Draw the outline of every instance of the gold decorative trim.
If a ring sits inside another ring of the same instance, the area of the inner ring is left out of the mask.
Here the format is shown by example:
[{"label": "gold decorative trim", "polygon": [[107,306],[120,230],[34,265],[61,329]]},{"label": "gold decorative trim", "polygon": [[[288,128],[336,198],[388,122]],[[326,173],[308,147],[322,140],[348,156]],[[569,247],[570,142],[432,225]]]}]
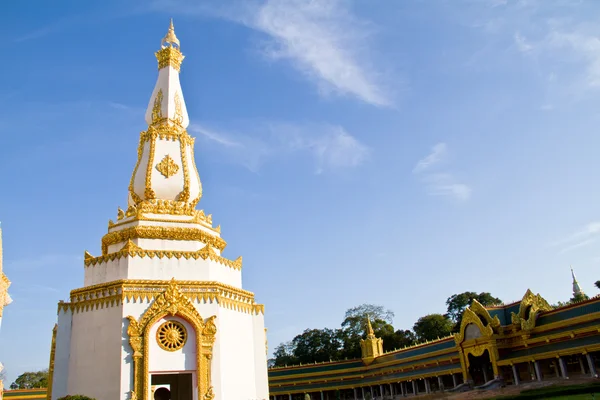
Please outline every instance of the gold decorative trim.
[{"label": "gold decorative trim", "polygon": [[129,186],[129,192],[133,201],[137,204],[143,200],[135,193],[134,186],[135,178],[140,165],[143,153],[143,149],[145,141],[140,137],[137,154],[137,161],[133,171]]},{"label": "gold decorative trim", "polygon": [[163,118],[163,119],[149,126],[147,131],[143,131],[139,134],[141,138],[146,141],[151,139],[172,140],[170,141],[181,140],[186,144],[191,145],[195,144],[195,139],[188,135],[187,131],[180,125],[171,119]]},{"label": "gold decorative trim", "polygon": [[168,154],[154,167],[167,179],[174,175],[179,171],[179,167]]},{"label": "gold decorative trim", "polygon": [[187,330],[183,324],[175,320],[167,320],[157,329],[156,336],[156,340],[158,344],[163,350],[171,352],[179,350],[185,346],[187,339]]},{"label": "gold decorative trim", "polygon": [[177,251],[155,250],[146,250],[139,247],[129,239],[122,249],[116,252],[97,257],[93,257],[90,253],[85,252],[84,257],[84,263],[86,267],[93,266],[125,257],[156,258],[160,259],[165,258],[169,259],[174,258],[196,259],[209,259],[234,269],[241,270],[242,266],[242,256],[238,257],[234,262],[216,254],[210,245],[207,245],[203,248],[197,251]]},{"label": "gold decorative trim", "polygon": [[182,125],[183,121],[182,104],[180,95],[179,91],[176,91],[174,97],[175,109],[175,113],[173,121],[178,125]]},{"label": "gold decorative trim", "polygon": [[474,299],[469,307],[469,309],[479,316],[485,319],[486,322],[491,326],[495,333],[497,333],[497,330],[501,327],[501,323],[498,316],[491,317],[491,315],[487,309],[480,303],[475,299]]},{"label": "gold decorative trim", "polygon": [[459,331],[455,336],[455,341],[457,345],[461,344],[465,339],[465,330],[468,325],[472,324],[476,325],[479,329],[481,333],[482,337],[487,338],[491,337],[494,333],[493,329],[489,323],[486,327],[481,320],[478,315],[469,308],[466,308],[463,314],[461,324]]},{"label": "gold decorative trim", "polygon": [[208,400],[214,397],[211,381],[211,366],[212,352],[217,330],[214,320],[217,316],[212,316],[204,320],[191,302],[179,289],[177,282],[173,279],[166,288],[138,321],[132,315],[128,316],[129,322],[127,332],[134,359],[133,373],[134,379],[132,395],[144,399],[148,399],[149,389],[149,368],[150,346],[149,333],[154,324],[162,318],[169,315],[173,316],[177,315],[190,323],[195,330],[196,336],[196,352],[197,356],[196,365],[198,385],[198,399],[204,399]]},{"label": "gold decorative trim", "polygon": [[155,144],[156,146],[155,140],[148,140],[149,148],[148,161],[145,180],[145,191],[144,193],[145,199],[155,199],[156,197],[154,190],[152,188],[152,184],[151,180],[152,176],[152,167],[154,163],[155,153]]},{"label": "gold decorative trim", "polygon": [[162,120],[163,118],[162,110],[163,94],[162,89],[159,89],[155,98],[152,111],[152,124],[156,123]]},{"label": "gold decorative trim", "polygon": [[[59,302],[58,307],[58,312],[85,312],[98,309],[118,306],[126,302],[151,302],[168,286],[168,281],[138,280],[119,280],[111,282],[90,286],[71,291],[70,302]],[[218,282],[192,281],[177,281],[182,292],[190,301],[200,303],[216,303],[221,307],[239,312],[253,315],[264,314],[264,305],[255,303],[254,293]]]},{"label": "gold decorative trim", "polygon": [[194,207],[195,207],[200,200],[202,196],[202,185],[199,172],[196,166],[194,148],[192,144],[190,147],[191,160],[193,168],[193,171],[196,171],[196,175],[198,183],[199,192],[197,198],[193,199],[191,203]]},{"label": "gold decorative trim", "polygon": [[201,229],[196,228],[178,227],[142,226],[136,226],[106,234],[102,239],[102,255],[108,254],[108,246],[136,238],[147,239],[177,240],[188,241],[200,241],[217,249],[223,251],[226,246],[226,242],[221,238],[210,234]]},{"label": "gold decorative trim", "polygon": [[158,68],[159,70],[169,66],[173,67],[177,72],[180,72],[182,62],[185,57],[179,50],[173,47],[165,47],[155,53],[158,63]]},{"label": "gold decorative trim", "polygon": [[184,179],[184,186],[182,191],[178,194],[177,201],[188,202],[190,196],[189,181],[189,172],[187,158],[186,149],[186,145],[184,141],[180,140],[180,151],[182,163]]},{"label": "gold decorative trim", "polygon": [[48,382],[46,398],[48,400],[52,400],[52,393],[53,379],[55,359],[56,340],[57,330],[58,325],[56,323],[52,331],[51,349],[50,354],[50,358],[48,372]]},{"label": "gold decorative trim", "polygon": [[[516,325],[520,326],[521,330],[530,331],[535,327],[537,317],[540,312],[553,310],[553,308],[546,300],[542,298],[540,294],[534,295],[529,288],[520,303],[518,314],[511,313],[511,322]],[[525,314],[529,312],[529,316]]]},{"label": "gold decorative trim", "polygon": [[[134,211],[133,215],[135,218],[126,220],[122,220],[116,223],[109,220],[108,228],[111,229],[138,221],[147,221],[167,223],[171,223],[200,224],[204,227],[209,229],[217,233],[221,232],[220,226],[212,227],[212,215],[205,215],[203,210],[194,210],[194,212],[191,216],[192,218],[188,220],[184,219],[178,219],[158,218],[146,216],[144,213],[165,214],[165,213],[142,211],[136,207],[131,207],[132,211]],[[149,205],[154,209],[158,209],[158,207],[154,205]],[[142,206],[141,209],[146,210],[146,206]],[[185,214],[176,214],[180,216]]]}]

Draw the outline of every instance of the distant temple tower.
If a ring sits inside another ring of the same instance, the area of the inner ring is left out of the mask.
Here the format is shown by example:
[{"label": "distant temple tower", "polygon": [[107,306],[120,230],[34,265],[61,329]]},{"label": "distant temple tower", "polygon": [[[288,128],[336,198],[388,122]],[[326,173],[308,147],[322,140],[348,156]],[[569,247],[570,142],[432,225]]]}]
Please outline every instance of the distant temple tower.
[{"label": "distant temple tower", "polygon": [[55,400],[66,395],[83,394],[99,400],[154,400],[154,393],[169,391],[172,400],[243,400],[268,398],[266,335],[264,324],[264,306],[255,303],[254,294],[242,288],[242,259],[228,260],[221,255],[227,243],[221,238],[221,226],[213,227],[212,216],[195,209],[202,195],[202,188],[194,157],[194,140],[186,131],[189,119],[179,80],[180,67],[184,58],[172,22],[156,54],[158,62],[158,78],[145,115],[148,129],[140,134],[137,158],[129,186],[128,206],[126,210],[118,209],[116,222],[108,221],[108,232],[102,239],[102,254],[96,258],[86,251],[84,257],[85,271],[83,288],[71,290],[70,302],[60,302],[58,308],[58,323],[54,330],[51,350],[49,399]]},{"label": "distant temple tower", "polygon": [[366,339],[361,339],[360,343],[361,349],[362,359],[365,364],[371,364],[375,359],[377,357],[383,354],[383,340],[375,336],[369,317],[367,317],[367,335]]},{"label": "distant temple tower", "polygon": [[579,284],[574,273],[572,266],[571,265],[572,281],[573,279],[572,286],[573,294],[574,298],[580,298],[585,297],[585,294],[582,289],[581,289]]}]

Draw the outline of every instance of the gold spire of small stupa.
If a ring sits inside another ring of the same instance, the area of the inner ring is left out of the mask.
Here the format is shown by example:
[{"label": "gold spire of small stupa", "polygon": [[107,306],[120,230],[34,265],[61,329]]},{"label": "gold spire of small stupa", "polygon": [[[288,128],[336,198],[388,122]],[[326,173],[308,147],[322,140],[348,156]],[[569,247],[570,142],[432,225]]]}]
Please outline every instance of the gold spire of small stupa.
[{"label": "gold spire of small stupa", "polygon": [[180,45],[180,42],[176,36],[175,34],[173,20],[171,17],[170,21],[170,25],[167,33],[161,42],[161,46],[166,48],[165,43],[171,44],[171,48],[175,43],[179,49]]}]

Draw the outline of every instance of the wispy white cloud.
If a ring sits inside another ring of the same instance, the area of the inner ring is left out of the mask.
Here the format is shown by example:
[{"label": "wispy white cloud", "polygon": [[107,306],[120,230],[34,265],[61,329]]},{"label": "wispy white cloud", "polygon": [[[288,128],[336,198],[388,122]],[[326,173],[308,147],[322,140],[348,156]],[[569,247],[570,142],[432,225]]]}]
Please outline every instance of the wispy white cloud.
[{"label": "wispy white cloud", "polygon": [[518,50],[523,53],[527,53],[531,51],[534,47],[532,45],[528,43],[524,36],[519,33],[520,32],[515,32],[514,36],[514,40]]},{"label": "wispy white cloud", "polygon": [[235,2],[226,4],[180,0],[177,7],[173,7],[173,1],[158,0],[153,3],[153,8],[172,13],[175,9],[187,14],[199,14],[222,18],[241,24],[266,35],[266,40],[261,43],[260,54],[274,61],[285,60],[317,86],[321,95],[335,94],[349,95],[376,106],[391,106],[392,102],[389,90],[390,85],[382,82],[382,75],[372,60],[373,44],[373,26],[351,13],[349,2],[342,0],[314,1],[298,0],[276,0]]},{"label": "wispy white cloud", "polygon": [[468,184],[458,181],[453,174],[445,171],[441,172],[430,172],[430,170],[439,165],[446,158],[448,151],[446,143],[439,143],[434,146],[429,154],[425,157],[418,161],[413,169],[413,173],[420,177],[430,195],[450,197],[462,201],[466,201],[471,197],[472,189]]},{"label": "wispy white cloud", "polygon": [[223,134],[217,132],[213,130],[210,130],[200,125],[196,124],[189,125],[189,130],[192,132],[199,133],[203,135],[209,139],[227,147],[237,147],[242,146],[242,144],[228,138]]},{"label": "wispy white cloud", "polygon": [[466,184],[457,182],[455,178],[451,174],[445,173],[441,173],[439,174],[434,174],[428,175],[425,179],[429,193],[433,195],[452,197],[459,200],[468,200],[471,196],[472,190],[470,186]]},{"label": "wispy white cloud", "polygon": [[439,163],[445,156],[447,151],[447,147],[445,143],[437,143],[432,149],[431,153],[422,159],[418,161],[412,172],[416,173],[421,172]]},{"label": "wispy white cloud", "polygon": [[562,254],[586,246],[595,242],[600,238],[600,221],[594,221],[589,223],[577,231],[566,236],[566,237],[550,243],[550,247],[560,247],[559,254]]},{"label": "wispy white cloud", "polygon": [[190,130],[198,133],[221,147],[221,151],[229,155],[231,160],[242,165],[256,173],[266,161],[294,153],[302,153],[311,155],[314,160],[316,173],[358,167],[370,157],[371,149],[349,133],[341,126],[321,124],[296,124],[271,122],[260,124],[253,123],[254,130],[244,133],[224,132],[196,124],[191,126]]}]

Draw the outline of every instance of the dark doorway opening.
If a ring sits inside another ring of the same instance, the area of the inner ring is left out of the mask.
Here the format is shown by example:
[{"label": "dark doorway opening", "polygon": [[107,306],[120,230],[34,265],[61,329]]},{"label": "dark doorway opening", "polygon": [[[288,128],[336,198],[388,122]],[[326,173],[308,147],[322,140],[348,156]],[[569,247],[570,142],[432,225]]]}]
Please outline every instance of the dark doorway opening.
[{"label": "dark doorway opening", "polygon": [[469,374],[475,386],[482,385],[487,382],[494,378],[492,365],[490,359],[488,350],[485,350],[482,356],[476,357],[471,354],[468,355],[469,363]]},{"label": "dark doorway opening", "polygon": [[[151,385],[154,389],[157,386],[169,388],[170,396],[170,400],[193,400],[193,394],[192,373],[181,373],[179,374],[155,374],[151,375]],[[161,398],[157,400],[167,400]],[[157,395],[164,394],[159,392]],[[152,399],[154,399],[154,390]],[[165,392],[164,388],[161,392]]]}]

